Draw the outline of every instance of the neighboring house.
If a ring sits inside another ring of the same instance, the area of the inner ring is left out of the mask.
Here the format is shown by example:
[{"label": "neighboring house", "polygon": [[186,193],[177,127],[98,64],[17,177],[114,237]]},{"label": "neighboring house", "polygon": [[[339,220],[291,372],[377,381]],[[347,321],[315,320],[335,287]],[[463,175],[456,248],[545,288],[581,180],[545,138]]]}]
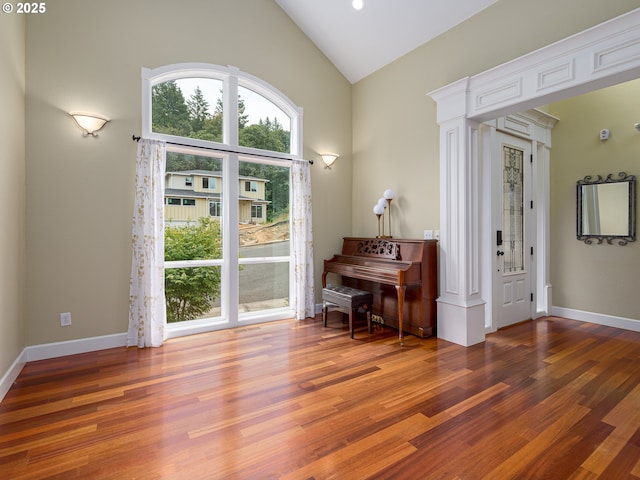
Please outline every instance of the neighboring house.
[{"label": "neighboring house", "polygon": [[[164,209],[165,223],[171,225],[190,223],[207,216],[219,218],[222,216],[222,172],[203,170],[187,170],[189,171],[167,172],[165,176],[165,192]],[[239,208],[238,217],[240,223],[252,223],[259,224],[266,223],[268,202],[266,198],[266,184],[269,180],[253,177],[239,176]]]}]

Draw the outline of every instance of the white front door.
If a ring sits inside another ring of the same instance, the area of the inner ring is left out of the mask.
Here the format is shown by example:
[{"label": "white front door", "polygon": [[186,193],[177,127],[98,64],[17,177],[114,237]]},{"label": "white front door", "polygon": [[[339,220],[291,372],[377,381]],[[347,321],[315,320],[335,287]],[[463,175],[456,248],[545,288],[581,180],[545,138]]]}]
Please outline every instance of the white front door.
[{"label": "white front door", "polygon": [[494,200],[497,204],[494,213],[497,217],[494,223],[497,227],[494,239],[494,317],[497,329],[532,318],[533,293],[531,277],[534,264],[534,255],[532,237],[532,183],[531,142],[526,140],[504,134],[497,133],[498,144],[494,154],[495,170],[498,174],[494,180],[495,190]]}]

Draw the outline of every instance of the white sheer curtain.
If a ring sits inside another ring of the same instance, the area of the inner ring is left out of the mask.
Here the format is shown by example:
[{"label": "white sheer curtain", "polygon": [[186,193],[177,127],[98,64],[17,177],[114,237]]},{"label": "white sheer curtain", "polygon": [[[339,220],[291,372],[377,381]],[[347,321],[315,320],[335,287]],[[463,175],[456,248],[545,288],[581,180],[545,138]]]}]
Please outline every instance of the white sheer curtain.
[{"label": "white sheer curtain", "polygon": [[295,297],[296,301],[294,307],[296,319],[300,320],[309,317],[315,316],[315,297],[313,259],[312,212],[311,191],[311,176],[310,165],[307,160],[293,160],[292,165],[292,185],[291,212],[292,234],[292,257],[294,265],[295,291]]},{"label": "white sheer curtain", "polygon": [[130,282],[129,311],[129,322],[127,346],[136,346],[140,348],[161,346],[166,338],[165,325],[166,311],[164,285],[164,247],[163,206],[166,146],[164,142],[143,138],[138,141],[136,168],[135,197],[132,232],[132,264]]}]

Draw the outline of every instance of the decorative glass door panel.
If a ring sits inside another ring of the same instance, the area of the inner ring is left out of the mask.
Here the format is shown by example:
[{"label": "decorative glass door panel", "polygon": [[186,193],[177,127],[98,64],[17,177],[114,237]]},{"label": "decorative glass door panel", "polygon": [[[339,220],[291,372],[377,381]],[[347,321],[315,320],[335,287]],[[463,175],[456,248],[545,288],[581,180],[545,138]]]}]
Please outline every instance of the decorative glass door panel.
[{"label": "decorative glass door panel", "polygon": [[524,200],[523,151],[509,146],[503,145],[503,227],[504,253],[503,272],[508,273],[522,272],[525,270],[524,251]]}]

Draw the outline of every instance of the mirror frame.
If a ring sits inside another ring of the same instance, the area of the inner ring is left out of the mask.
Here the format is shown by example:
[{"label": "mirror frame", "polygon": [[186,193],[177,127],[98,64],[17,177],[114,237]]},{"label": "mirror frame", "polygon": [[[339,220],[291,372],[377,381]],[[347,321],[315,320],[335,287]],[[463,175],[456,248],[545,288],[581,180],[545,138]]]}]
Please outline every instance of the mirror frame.
[{"label": "mirror frame", "polygon": [[[601,244],[605,241],[609,244],[613,244],[614,240],[619,245],[625,245],[636,240],[636,177],[633,175],[628,175],[624,172],[620,172],[617,178],[613,178],[613,174],[610,174],[605,178],[599,175],[594,179],[590,176],[585,176],[583,180],[579,180],[576,187],[577,193],[577,239],[583,241],[587,244],[591,244],[596,240],[597,244]],[[628,235],[595,235],[583,233],[583,200],[582,196],[583,186],[590,185],[618,183],[629,182],[628,209]]]}]

